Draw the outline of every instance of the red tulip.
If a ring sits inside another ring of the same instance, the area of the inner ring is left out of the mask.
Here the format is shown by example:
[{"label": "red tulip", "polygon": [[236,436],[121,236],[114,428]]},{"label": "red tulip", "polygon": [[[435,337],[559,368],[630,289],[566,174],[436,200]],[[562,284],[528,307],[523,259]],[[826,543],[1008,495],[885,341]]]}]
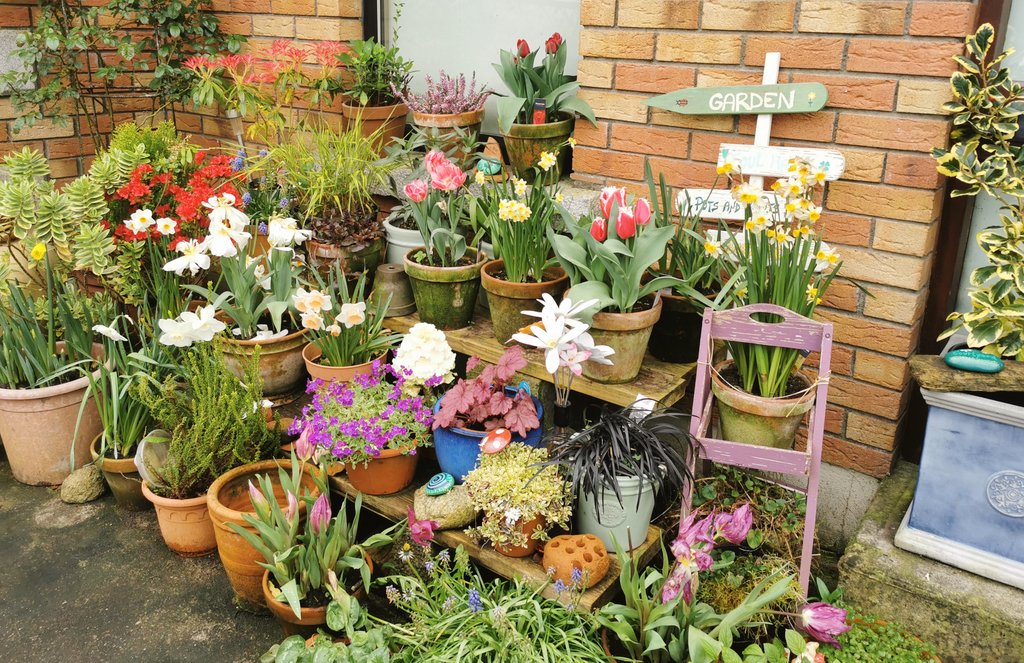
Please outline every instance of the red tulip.
[{"label": "red tulip", "polygon": [[634,216],[636,223],[642,226],[646,226],[649,222],[652,216],[652,208],[650,202],[644,198],[638,198],[634,205]]},{"label": "red tulip", "polygon": [[625,206],[621,206],[618,211],[618,215],[615,228],[619,238],[624,240],[635,236],[636,232],[636,224],[633,211]]},{"label": "red tulip", "polygon": [[593,220],[590,230],[591,235],[597,242],[603,242],[607,237],[607,223],[605,219],[598,217]]},{"label": "red tulip", "polygon": [[626,192],[624,188],[610,187],[603,188],[599,197],[599,206],[602,213],[605,218],[611,218],[613,203],[617,203],[620,208],[626,206]]},{"label": "red tulip", "polygon": [[545,43],[546,52],[549,54],[555,54],[558,50],[564,41],[559,33],[555,32],[552,36],[547,39]]},{"label": "red tulip", "polygon": [[528,43],[523,39],[517,40],[517,45],[518,53],[520,57],[525,58],[530,53],[530,49]]}]

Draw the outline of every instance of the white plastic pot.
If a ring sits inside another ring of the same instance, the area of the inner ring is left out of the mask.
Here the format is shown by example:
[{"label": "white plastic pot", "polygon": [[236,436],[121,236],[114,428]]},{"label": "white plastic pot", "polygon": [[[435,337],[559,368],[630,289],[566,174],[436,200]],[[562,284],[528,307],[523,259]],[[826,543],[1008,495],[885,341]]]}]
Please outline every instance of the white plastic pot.
[{"label": "white plastic pot", "polygon": [[423,246],[423,240],[418,230],[409,230],[396,227],[388,219],[384,224],[388,243],[387,252],[387,263],[403,264],[405,254],[410,250],[417,247]]},{"label": "white plastic pot", "polygon": [[[631,550],[639,546],[646,540],[655,502],[655,484],[632,477],[616,477],[622,497],[621,506],[613,489],[606,487],[602,488],[598,497],[589,493],[579,496],[577,508],[577,532],[584,534],[592,534],[600,538],[610,552],[615,550],[615,541],[624,550]],[[598,519],[596,504],[600,503],[600,519]]]}]

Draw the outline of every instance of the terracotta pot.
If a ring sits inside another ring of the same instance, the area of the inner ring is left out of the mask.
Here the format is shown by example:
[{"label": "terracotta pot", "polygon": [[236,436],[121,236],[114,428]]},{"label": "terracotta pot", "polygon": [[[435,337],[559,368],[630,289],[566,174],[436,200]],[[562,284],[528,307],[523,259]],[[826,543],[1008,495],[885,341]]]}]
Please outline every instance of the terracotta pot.
[{"label": "terracotta pot", "polygon": [[723,438],[730,441],[782,449],[792,449],[796,435],[805,414],[815,403],[815,390],[809,388],[812,384],[812,380],[802,373],[794,374],[805,386],[806,390],[792,397],[780,398],[765,398],[748,393],[727,383],[720,374],[734,363],[730,360],[718,364],[712,372],[711,388],[716,399],[722,428]]},{"label": "terracotta pot", "polygon": [[79,288],[79,290],[90,297],[103,292],[107,290],[106,286],[101,279],[90,271],[86,270],[73,270],[71,273]]},{"label": "terracotta pot", "polygon": [[265,605],[278,621],[285,636],[300,635],[305,638],[309,638],[315,634],[318,629],[326,625],[327,606],[311,608],[300,607],[301,618],[296,618],[294,612],[288,603],[277,600],[271,593],[269,575],[269,571],[261,569],[260,590]]},{"label": "terracotta pot", "polygon": [[609,346],[616,352],[611,357],[613,364],[609,366],[587,361],[583,366],[583,375],[594,381],[609,384],[625,383],[634,380],[639,373],[647,348],[652,329],[660,317],[662,309],[660,297],[653,306],[645,310],[627,313],[600,312],[594,315],[590,332],[596,344]]},{"label": "terracotta pot", "polygon": [[306,343],[306,330],[303,329],[280,338],[269,340],[240,340],[228,337],[222,347],[222,355],[229,370],[241,379],[244,375],[243,361],[250,361],[256,347],[260,346],[259,373],[264,385],[264,396],[278,404],[288,403],[304,383],[306,376],[305,366],[302,356],[302,350]]},{"label": "terracotta pot", "polygon": [[518,529],[527,534],[528,540],[526,546],[515,546],[495,545],[495,550],[505,556],[517,558],[526,557],[532,555],[536,550],[538,545],[538,541],[530,537],[531,533],[535,531],[538,526],[544,527],[546,519],[541,516],[536,516],[528,521],[519,520],[517,524]]},{"label": "terracotta pot", "polygon": [[408,113],[408,107],[404,104],[398,104],[387,106],[363,106],[344,103],[342,107],[342,113],[347,129],[359,122],[363,136],[369,138],[379,131],[375,141],[375,148],[378,154],[384,154],[384,148],[394,140],[402,138],[405,132],[406,117]]},{"label": "terracotta pot", "polygon": [[365,466],[360,463],[346,465],[348,479],[357,490],[367,495],[386,495],[400,492],[411,484],[415,475],[419,454],[407,454],[395,449],[383,449],[378,458],[372,460]]},{"label": "terracotta pot", "polygon": [[481,283],[488,296],[488,305],[496,339],[502,343],[508,342],[512,335],[528,324],[536,323],[537,319],[522,314],[523,310],[537,309],[539,305],[535,301],[545,293],[549,294],[558,301],[569,285],[569,277],[561,267],[551,267],[544,271],[545,280],[539,283],[517,283],[497,278],[504,268],[504,260],[498,259],[484,264],[481,270]]},{"label": "terracotta pot", "polygon": [[135,464],[134,457],[122,458],[111,458],[100,455],[99,451],[103,433],[99,433],[93,440],[90,450],[93,463],[100,468],[106,482],[114,496],[118,506],[127,510],[136,511],[148,510],[153,506],[144,496],[142,492],[142,479]]},{"label": "terracotta pot", "polygon": [[381,236],[371,241],[350,247],[329,243],[323,243],[312,239],[307,241],[305,245],[311,263],[323,276],[327,276],[333,269],[334,264],[339,265],[343,273],[348,274],[366,273],[369,281],[368,286],[372,284],[372,279],[379,265],[383,262],[385,253],[385,237]]},{"label": "terracotta pot", "polygon": [[[242,466],[229,471],[217,478],[211,486],[207,495],[207,504],[214,528],[218,552],[235,595],[236,604],[242,609],[253,612],[263,612],[265,607],[260,582],[264,569],[257,563],[265,561],[261,553],[230,527],[228,523],[234,523],[255,534],[256,530],[244,520],[244,515],[254,515],[248,490],[248,484],[251,479],[256,486],[255,476],[264,474],[269,475],[279,505],[284,509],[287,505],[287,499],[278,480],[278,468],[291,469],[290,460],[268,460]],[[307,471],[302,478],[302,486],[315,496],[319,494],[312,476]]]},{"label": "terracotta pot", "polygon": [[387,352],[372,360],[358,365],[334,367],[317,363],[318,359],[322,356],[322,351],[315,343],[310,342],[303,348],[302,355],[308,372],[311,378],[342,383],[349,382],[359,375],[371,375],[373,361],[383,361]]},{"label": "terracotta pot", "polygon": [[472,248],[467,249],[467,255],[476,260],[471,264],[453,267],[438,267],[420,264],[411,258],[415,253],[425,249],[418,247],[407,252],[404,258],[405,270],[410,280],[420,320],[433,324],[443,331],[462,328],[470,324],[476,304],[480,283],[480,271],[485,259],[483,254]]},{"label": "terracotta pot", "polygon": [[[429,128],[438,129],[440,134],[444,135],[446,129],[452,135],[451,139],[442,142],[441,149],[446,152],[460,145],[462,141],[458,139],[451,130],[460,129],[475,141],[481,128],[484,115],[484,108],[478,110],[455,114],[437,114],[421,113],[413,111],[413,123],[422,128]],[[464,161],[469,155],[460,149],[452,156],[458,161]]]},{"label": "terracotta pot", "polygon": [[695,306],[689,298],[669,293],[662,293],[663,310],[660,318],[653,328],[649,342],[648,349],[655,358],[668,363],[692,363],[697,361],[702,328],[702,305]]},{"label": "terracotta pot", "polygon": [[573,130],[575,118],[570,117],[559,121],[542,124],[513,124],[504,139],[510,165],[521,178],[531,181],[534,174],[533,168],[539,161],[542,151],[557,152],[558,157],[553,178],[558,179],[568,168],[569,149],[565,144]]},{"label": "terracotta pot", "polygon": [[252,236],[246,247],[248,254],[253,257],[259,257],[266,256],[272,248],[269,241],[268,235],[259,233],[258,228],[258,224],[251,224],[246,227],[246,231]]},{"label": "terracotta pot", "polygon": [[390,295],[390,302],[385,317],[392,317],[409,315],[416,311],[415,303],[410,282],[405,272],[403,264],[385,263],[378,266],[374,287],[373,297],[386,301]]},{"label": "terracotta pot", "polygon": [[193,557],[209,555],[216,549],[217,545],[213,524],[208,511],[206,494],[188,499],[171,499],[154,494],[143,481],[142,488],[143,495],[154,505],[160,530],[166,545],[176,554],[186,557]]},{"label": "terracotta pot", "polygon": [[[59,485],[76,468],[82,467],[91,461],[90,442],[103,430],[94,400],[90,398],[83,411],[80,425],[76,434],[76,426],[81,408],[89,387],[89,377],[82,377],[65,383],[33,389],[0,389],[0,434],[15,480],[30,485]],[[93,356],[100,357],[103,346],[93,343]],[[63,342],[57,342],[58,351],[63,351]],[[99,372],[93,372],[93,379],[99,380]]]}]

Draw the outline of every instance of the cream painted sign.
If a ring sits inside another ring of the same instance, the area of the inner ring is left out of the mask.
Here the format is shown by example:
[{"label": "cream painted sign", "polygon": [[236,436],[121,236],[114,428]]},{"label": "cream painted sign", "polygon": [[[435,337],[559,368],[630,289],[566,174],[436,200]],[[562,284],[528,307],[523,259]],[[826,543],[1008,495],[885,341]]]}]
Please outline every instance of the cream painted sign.
[{"label": "cream painted sign", "polygon": [[772,177],[786,177],[789,173],[789,161],[794,158],[801,158],[809,162],[812,168],[823,170],[826,174],[825,181],[835,181],[843,174],[845,166],[845,159],[841,153],[835,150],[794,147],[759,146],[736,144],[721,144],[719,153],[718,166],[728,161],[736,165],[744,175],[752,175]]}]

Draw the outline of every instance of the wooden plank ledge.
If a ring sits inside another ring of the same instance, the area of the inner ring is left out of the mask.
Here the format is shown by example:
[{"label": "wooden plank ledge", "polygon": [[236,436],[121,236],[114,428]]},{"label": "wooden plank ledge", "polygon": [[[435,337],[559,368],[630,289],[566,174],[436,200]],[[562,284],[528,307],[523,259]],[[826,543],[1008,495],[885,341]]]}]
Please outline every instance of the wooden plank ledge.
[{"label": "wooden plank ledge", "polygon": [[954,369],[946,364],[942,357],[935,355],[916,355],[910,359],[911,374],[921,387],[935,392],[974,392],[978,393],[1005,392],[1024,392],[1024,361],[1005,360],[1005,369],[999,373],[987,374]]}]

